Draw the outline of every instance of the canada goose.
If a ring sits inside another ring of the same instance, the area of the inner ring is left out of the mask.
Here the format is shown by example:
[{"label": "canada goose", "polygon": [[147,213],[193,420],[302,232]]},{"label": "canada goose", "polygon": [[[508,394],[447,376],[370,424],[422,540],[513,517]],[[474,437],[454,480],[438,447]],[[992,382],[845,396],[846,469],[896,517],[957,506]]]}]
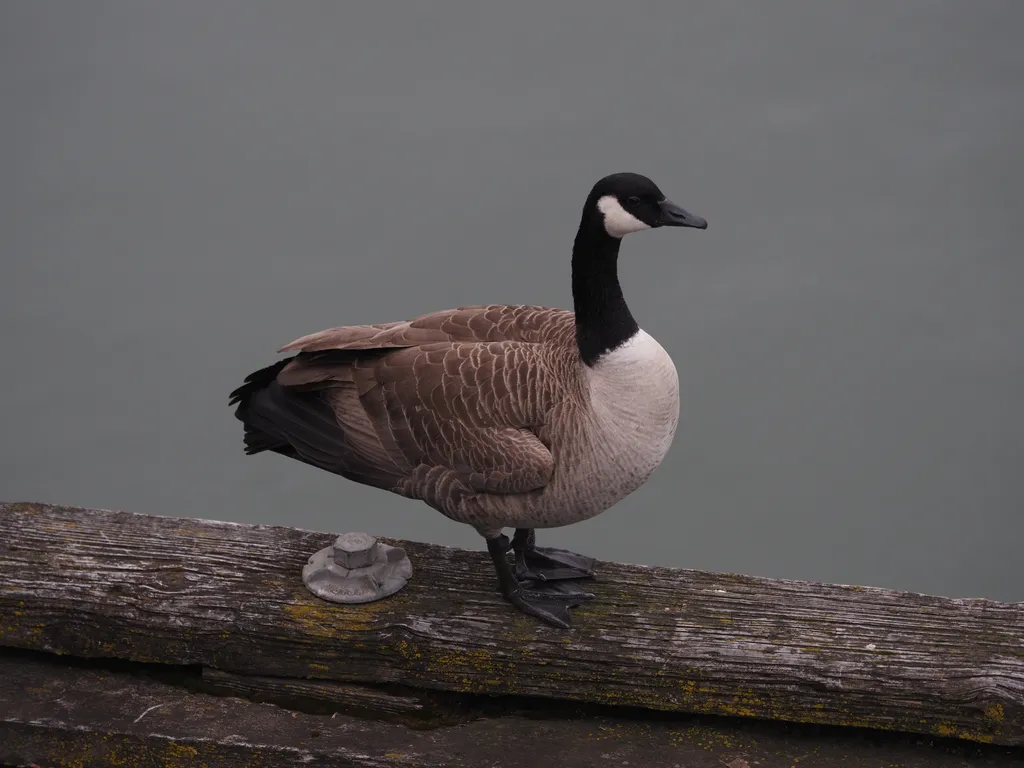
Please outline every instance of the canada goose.
[{"label": "canada goose", "polygon": [[[624,300],[616,272],[621,237],[632,232],[665,226],[707,228],[707,222],[672,203],[648,177],[623,172],[600,179],[587,197],[572,253],[573,312],[534,306],[472,306],[435,312],[407,321],[333,328],[300,338],[279,350],[297,353],[250,375],[230,397],[243,424],[246,454],[273,451],[363,483],[421,500],[449,518],[471,525],[486,539],[503,597],[521,610],[557,626],[569,627],[569,609],[593,596],[565,581],[593,575],[593,559],[562,550],[535,547],[534,529],[568,525],[598,515],[644,483],[663,460],[676,430],[679,409],[677,372],[667,352],[638,326]],[[501,530],[516,528],[511,543]],[[514,550],[515,571],[505,557]]]}]

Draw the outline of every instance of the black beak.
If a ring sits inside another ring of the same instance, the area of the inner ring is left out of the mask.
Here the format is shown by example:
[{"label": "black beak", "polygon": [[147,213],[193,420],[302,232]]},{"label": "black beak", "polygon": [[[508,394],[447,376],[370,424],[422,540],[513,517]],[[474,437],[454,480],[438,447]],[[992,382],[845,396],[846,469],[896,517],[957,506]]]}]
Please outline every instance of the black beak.
[{"label": "black beak", "polygon": [[658,221],[658,226],[690,227],[700,229],[707,229],[708,225],[704,218],[688,212],[668,199],[665,199],[659,202],[660,212],[660,217]]}]

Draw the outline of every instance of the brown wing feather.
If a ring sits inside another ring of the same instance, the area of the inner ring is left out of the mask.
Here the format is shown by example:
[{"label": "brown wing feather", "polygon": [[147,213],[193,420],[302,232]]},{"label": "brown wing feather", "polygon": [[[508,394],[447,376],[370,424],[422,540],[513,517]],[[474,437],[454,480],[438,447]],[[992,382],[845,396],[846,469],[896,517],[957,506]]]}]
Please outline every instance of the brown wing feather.
[{"label": "brown wing feather", "polygon": [[434,312],[406,321],[369,325],[358,325],[333,328],[304,336],[282,347],[281,352],[312,352],[330,350],[365,350],[407,347],[445,341],[511,341],[563,343],[571,338],[574,331],[574,316],[570,311],[527,305],[479,305]]},{"label": "brown wing feather", "polygon": [[286,387],[319,389],[334,408],[339,424],[360,461],[405,474],[400,493],[422,497],[409,482],[425,469],[446,468],[475,492],[522,493],[547,485],[555,468],[551,453],[538,436],[552,407],[567,394],[563,374],[572,364],[573,314],[531,306],[464,307],[435,313],[403,323],[333,329],[299,339],[286,348],[301,351],[278,375],[278,383]]},{"label": "brown wing feather", "polygon": [[470,484],[477,491],[516,493],[544,487],[554,469],[550,451],[537,436],[558,397],[559,384],[544,353],[536,345],[519,342],[459,343],[448,342],[400,350],[381,356],[368,365],[357,364],[353,370],[360,399],[382,442],[411,465],[441,466],[471,476]]}]

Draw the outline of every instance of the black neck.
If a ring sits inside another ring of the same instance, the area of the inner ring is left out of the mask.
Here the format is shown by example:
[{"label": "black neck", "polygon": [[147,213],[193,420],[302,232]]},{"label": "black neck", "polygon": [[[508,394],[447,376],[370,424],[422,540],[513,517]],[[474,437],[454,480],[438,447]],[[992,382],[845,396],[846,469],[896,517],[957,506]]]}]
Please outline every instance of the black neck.
[{"label": "black neck", "polygon": [[637,333],[639,327],[631,314],[623,296],[617,273],[617,262],[621,239],[607,235],[601,214],[592,207],[584,213],[574,244],[572,262],[572,288],[576,326],[576,335],[579,352],[584,363],[590,367],[605,353],[619,346]]}]

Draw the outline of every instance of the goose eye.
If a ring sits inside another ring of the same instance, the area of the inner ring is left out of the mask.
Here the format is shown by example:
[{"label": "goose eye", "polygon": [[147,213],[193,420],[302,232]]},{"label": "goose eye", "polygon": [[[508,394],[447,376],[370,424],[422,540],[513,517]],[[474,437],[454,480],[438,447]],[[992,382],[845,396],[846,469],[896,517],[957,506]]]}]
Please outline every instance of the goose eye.
[{"label": "goose eye", "polygon": [[634,208],[638,206],[641,202],[639,198],[635,196],[632,196],[627,199],[627,205]]}]

